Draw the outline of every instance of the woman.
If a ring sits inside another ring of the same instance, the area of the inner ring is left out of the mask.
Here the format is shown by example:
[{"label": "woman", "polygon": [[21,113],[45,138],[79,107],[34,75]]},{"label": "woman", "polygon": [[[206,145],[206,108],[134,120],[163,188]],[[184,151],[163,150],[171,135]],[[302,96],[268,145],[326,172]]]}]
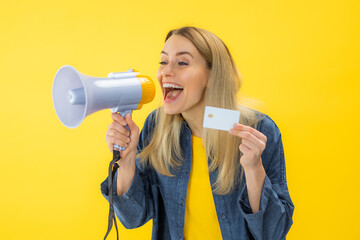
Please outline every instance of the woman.
[{"label": "woman", "polygon": [[[185,27],[168,32],[161,56],[161,61],[157,76],[164,96],[164,105],[148,116],[140,136],[138,128],[129,115],[125,119],[117,114],[112,114],[113,121],[109,126],[106,138],[110,151],[115,143],[126,148],[121,154],[118,170],[114,177],[114,201],[115,213],[126,228],[137,228],[153,218],[152,239],[284,239],[292,223],[292,216],[294,208],[287,189],[283,148],[280,132],[275,123],[267,116],[238,104],[236,94],[240,88],[240,79],[234,62],[225,44],[215,35],[205,30],[192,27]],[[205,106],[211,106],[239,110],[241,114],[240,123],[234,125],[230,132],[206,129],[202,127]],[[103,195],[108,199],[108,180],[104,180],[101,187]],[[128,124],[130,133],[124,126]]]}]

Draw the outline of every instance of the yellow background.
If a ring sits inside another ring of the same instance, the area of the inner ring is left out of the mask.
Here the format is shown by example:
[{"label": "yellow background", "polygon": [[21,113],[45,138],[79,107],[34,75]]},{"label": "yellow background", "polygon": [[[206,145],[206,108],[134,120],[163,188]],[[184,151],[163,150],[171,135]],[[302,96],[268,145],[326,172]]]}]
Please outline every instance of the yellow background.
[{"label": "yellow background", "polygon": [[[360,41],[360,5],[358,0],[349,1],[317,0],[293,1],[282,0],[266,1],[208,1],[204,0],[164,1],[106,1],[2,1],[0,9],[0,112],[1,116],[0,133],[0,239],[102,239],[107,229],[108,204],[100,192],[100,183],[106,178],[108,164],[112,156],[105,143],[105,133],[111,120],[109,109],[90,116],[77,129],[68,129],[61,124],[54,111],[52,101],[52,84],[55,73],[62,65],[69,64],[88,75],[102,77],[109,73],[134,68],[155,79],[161,49],[167,31],[184,25],[193,25],[210,30],[223,39],[230,49],[243,76],[243,94],[261,102],[257,109],[267,113],[278,125],[282,133],[285,152],[289,191],[295,205],[294,222],[287,239],[360,239],[359,143]],[[151,222],[138,230],[126,230],[121,227],[120,239],[151,239]],[[161,97],[158,85],[155,101],[132,115],[141,128],[147,114],[159,105]],[[114,228],[110,239],[116,239]]]}]

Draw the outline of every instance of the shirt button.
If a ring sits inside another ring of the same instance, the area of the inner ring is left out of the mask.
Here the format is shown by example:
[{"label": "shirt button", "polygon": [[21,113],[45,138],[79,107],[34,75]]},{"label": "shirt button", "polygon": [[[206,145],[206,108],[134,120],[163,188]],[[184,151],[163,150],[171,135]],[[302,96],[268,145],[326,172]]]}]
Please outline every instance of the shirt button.
[{"label": "shirt button", "polygon": [[181,200],[181,206],[183,206],[184,202],[185,201]]},{"label": "shirt button", "polygon": [[186,169],[186,173],[190,172],[189,171],[189,169]]},{"label": "shirt button", "polygon": [[222,214],[222,219],[226,219],[226,214]]}]

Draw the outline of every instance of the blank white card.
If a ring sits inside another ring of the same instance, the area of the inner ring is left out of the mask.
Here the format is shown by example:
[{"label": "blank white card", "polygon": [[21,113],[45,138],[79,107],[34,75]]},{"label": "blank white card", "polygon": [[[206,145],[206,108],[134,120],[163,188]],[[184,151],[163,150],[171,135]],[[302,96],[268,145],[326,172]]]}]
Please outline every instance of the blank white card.
[{"label": "blank white card", "polygon": [[226,131],[228,131],[232,128],[234,123],[239,123],[240,117],[240,112],[238,111],[220,108],[218,108],[206,106],[205,109],[203,125],[204,128],[208,128]]}]

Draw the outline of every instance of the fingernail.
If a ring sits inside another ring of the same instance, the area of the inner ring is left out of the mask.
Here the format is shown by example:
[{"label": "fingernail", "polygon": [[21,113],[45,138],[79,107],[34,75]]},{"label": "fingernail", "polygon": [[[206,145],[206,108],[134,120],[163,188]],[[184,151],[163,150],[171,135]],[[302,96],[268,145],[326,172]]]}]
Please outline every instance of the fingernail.
[{"label": "fingernail", "polygon": [[130,141],[130,139],[128,137],[127,140],[128,144]]},{"label": "fingernail", "polygon": [[128,123],[125,121],[121,121],[122,124],[125,125]]}]

